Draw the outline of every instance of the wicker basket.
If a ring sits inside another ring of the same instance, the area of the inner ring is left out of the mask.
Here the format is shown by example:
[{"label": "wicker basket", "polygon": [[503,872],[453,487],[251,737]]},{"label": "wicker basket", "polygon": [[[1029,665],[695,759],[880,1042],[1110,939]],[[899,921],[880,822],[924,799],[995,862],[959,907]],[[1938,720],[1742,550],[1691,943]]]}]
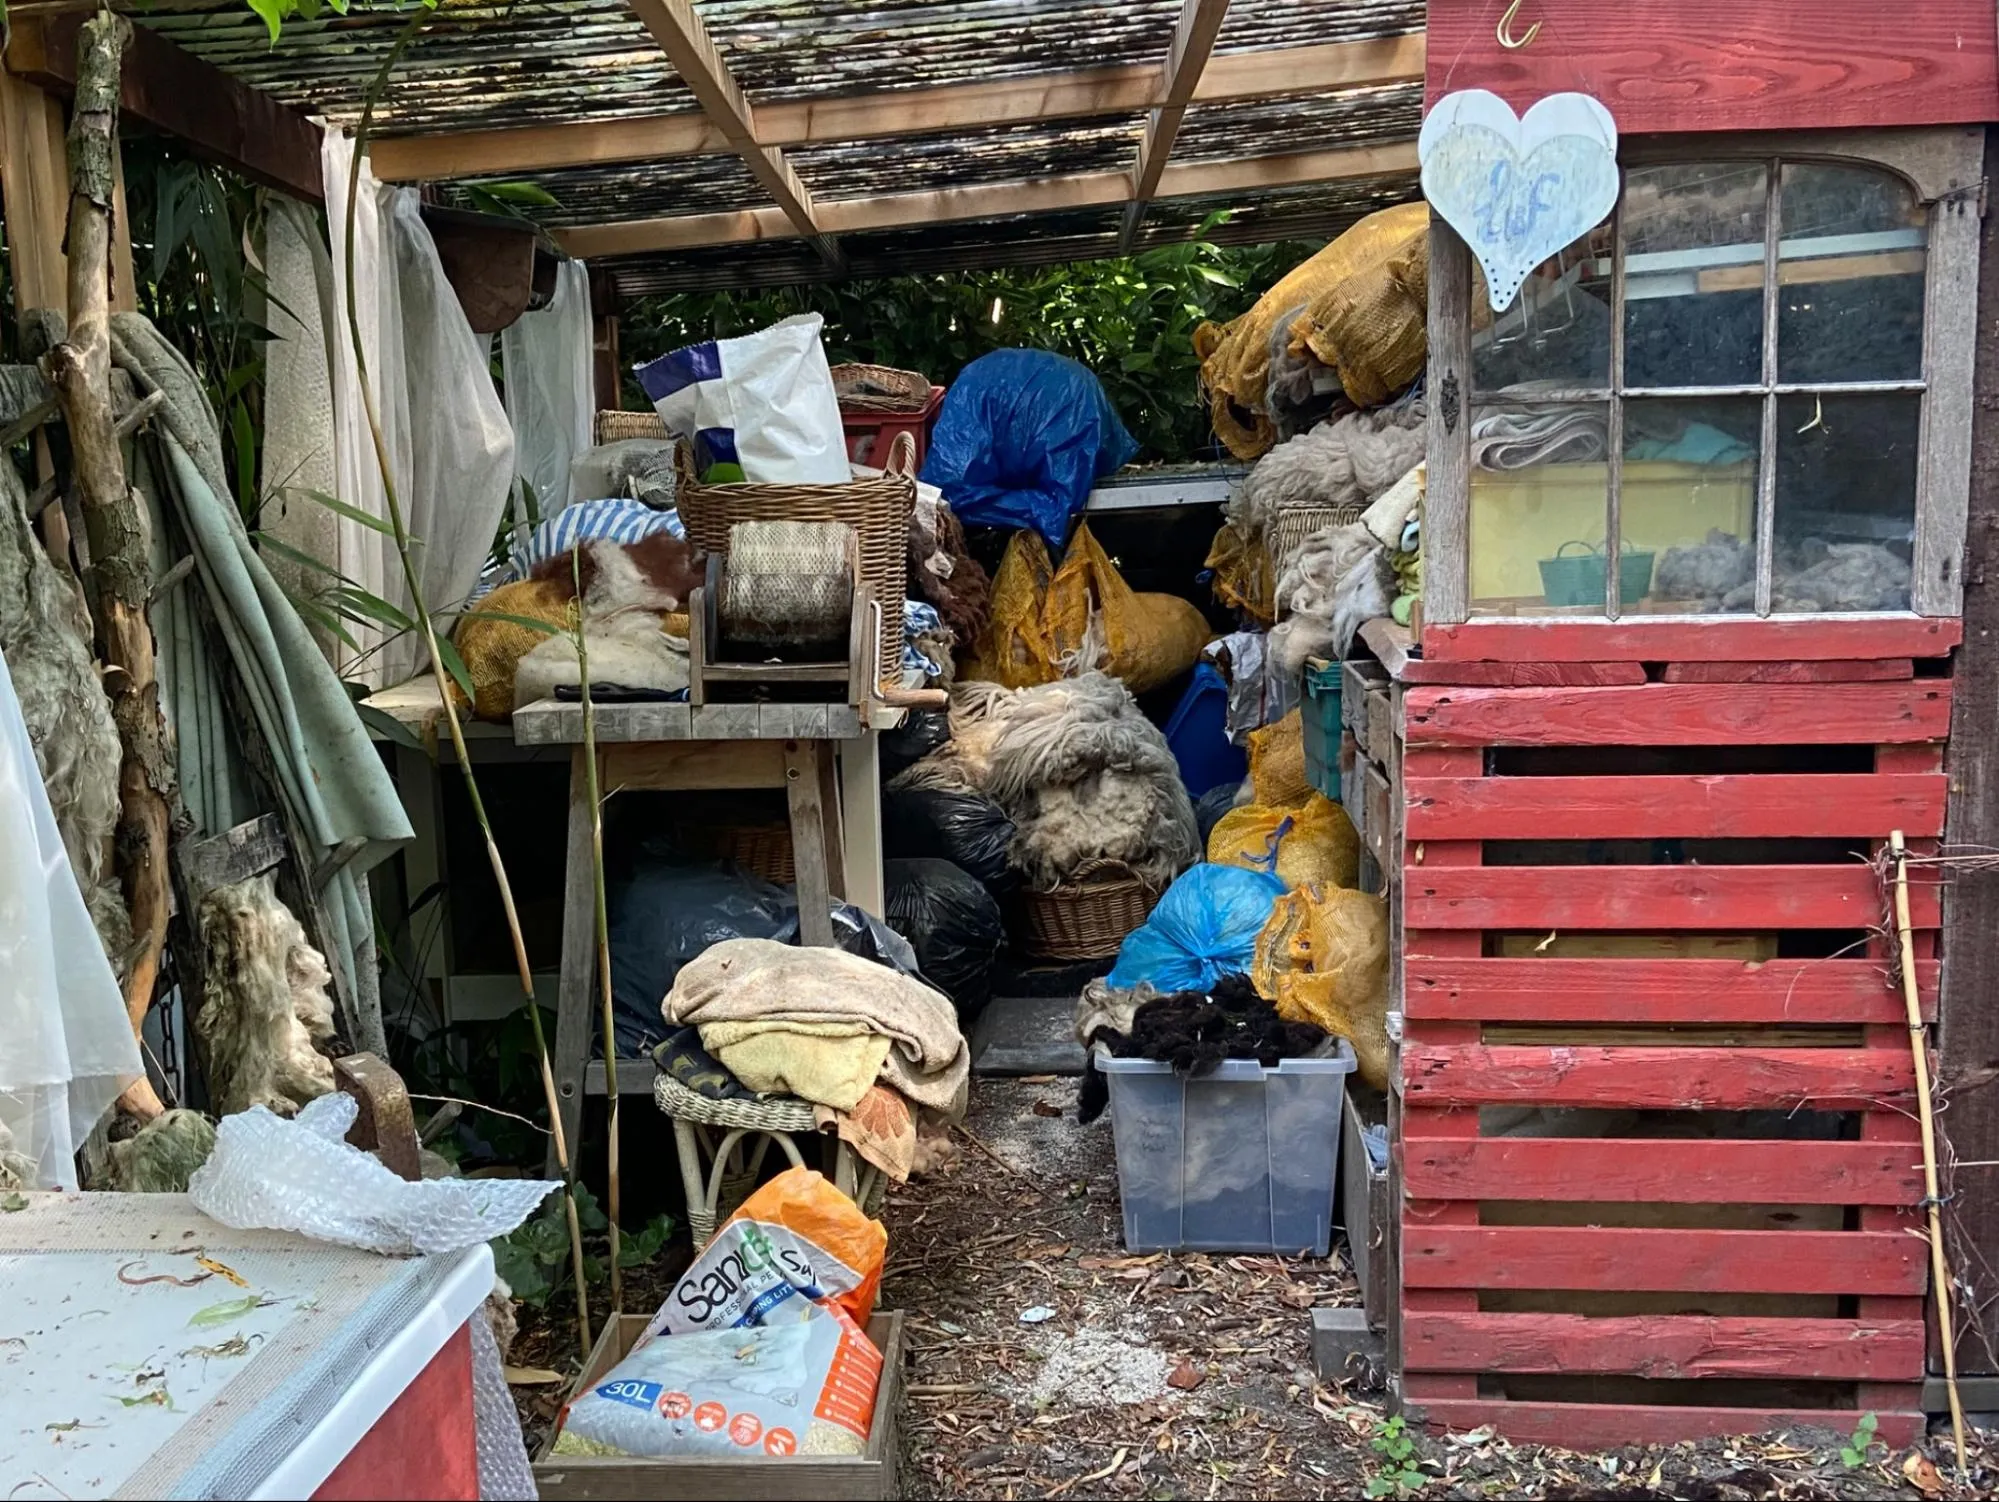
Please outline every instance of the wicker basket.
[{"label": "wicker basket", "polygon": [[1334,507],[1302,507],[1278,511],[1269,531],[1269,551],[1274,579],[1280,578],[1290,559],[1309,538],[1326,529],[1359,521],[1365,508],[1357,505]]},{"label": "wicker basket", "polygon": [[630,439],[644,439],[665,440],[668,435],[663,421],[655,411],[632,411],[604,409],[597,412],[595,420],[595,442],[599,445]]},{"label": "wicker basket", "polygon": [[767,824],[719,827],[714,832],[716,853],[719,858],[729,860],[756,877],[780,886],[791,885],[796,878],[791,833],[787,823],[780,821]]},{"label": "wicker basket", "polygon": [[684,443],[676,448],[678,508],[689,538],[700,550],[726,558],[730,527],[739,522],[777,520],[842,522],[853,528],[861,551],[860,577],[881,607],[880,675],[885,684],[896,685],[901,675],[903,604],[906,595],[908,531],[915,493],[913,438],[898,435],[882,476],[838,485],[736,483],[707,485],[694,478],[692,454]]},{"label": "wicker basket", "polygon": [[1122,862],[1102,861],[1083,866],[1076,881],[1047,891],[1019,892],[1015,912],[1015,935],[1023,951],[1032,958],[1059,960],[1097,959],[1115,954],[1126,937],[1149,917],[1162,889],[1137,877]]},{"label": "wicker basket", "polygon": [[[840,409],[845,413],[921,414],[928,404],[932,385],[924,375],[890,367],[867,364],[845,364],[832,367],[830,371]],[[881,389],[864,393],[858,389],[863,384]]]}]

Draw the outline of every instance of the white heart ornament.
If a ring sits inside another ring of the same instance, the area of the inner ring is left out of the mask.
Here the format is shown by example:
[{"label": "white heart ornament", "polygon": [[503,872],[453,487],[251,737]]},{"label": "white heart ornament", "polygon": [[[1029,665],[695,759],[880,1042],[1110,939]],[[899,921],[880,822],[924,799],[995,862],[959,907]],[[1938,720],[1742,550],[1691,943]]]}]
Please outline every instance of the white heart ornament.
[{"label": "white heart ornament", "polygon": [[1426,116],[1417,144],[1425,198],[1467,243],[1483,269],[1493,309],[1508,308],[1533,269],[1599,224],[1614,209],[1621,185],[1616,159],[1617,130],[1608,108],[1590,95],[1572,92],[1545,96],[1519,118],[1504,100],[1486,90],[1466,90],[1442,97]]}]

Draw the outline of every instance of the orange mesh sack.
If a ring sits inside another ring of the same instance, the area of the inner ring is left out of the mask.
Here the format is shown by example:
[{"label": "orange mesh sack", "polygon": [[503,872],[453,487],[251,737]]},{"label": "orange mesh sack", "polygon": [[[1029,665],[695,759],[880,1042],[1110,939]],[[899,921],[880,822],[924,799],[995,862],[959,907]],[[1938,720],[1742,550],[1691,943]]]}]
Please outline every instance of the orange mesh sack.
[{"label": "orange mesh sack", "polygon": [[977,648],[961,667],[959,677],[1022,688],[1054,681],[1067,673],[1099,666],[1138,693],[1165,682],[1192,666],[1211,633],[1199,608],[1175,596],[1134,592],[1084,524],[1073,535],[1060,568],[1052,569],[1040,535],[1024,530],[1010,540],[994,582],[990,625]]},{"label": "orange mesh sack", "polygon": [[1259,542],[1251,542],[1230,523],[1225,523],[1217,532],[1203,566],[1213,572],[1212,590],[1216,601],[1225,607],[1242,612],[1258,625],[1268,628],[1275,620],[1275,583],[1270,549]]},{"label": "orange mesh sack", "polygon": [[987,629],[960,664],[959,676],[967,680],[995,682],[1009,688],[1029,687],[1051,681],[1057,674],[1044,618],[1046,599],[1054,571],[1044,540],[1033,529],[1022,529],[1009,542],[993,580],[990,613]]},{"label": "orange mesh sack", "polygon": [[1328,887],[1356,887],[1358,880],[1359,838],[1346,811],[1316,791],[1296,810],[1274,809],[1253,804],[1231,809],[1215,824],[1207,848],[1207,861],[1275,873],[1291,889],[1312,883]]},{"label": "orange mesh sack", "polygon": [[[1336,371],[1348,398],[1361,407],[1380,405],[1409,385],[1425,366],[1427,345],[1428,228],[1421,225],[1384,258],[1362,268],[1316,298],[1290,325],[1290,355],[1309,354]],[[1473,327],[1484,328],[1492,321],[1482,273],[1474,267]]]},{"label": "orange mesh sack", "polygon": [[[555,632],[571,629],[573,589],[563,581],[552,580],[521,580],[497,587],[458,619],[452,638],[476,691],[472,712],[483,721],[509,721],[514,704],[515,676],[521,659]],[[500,616],[546,621],[553,630],[541,632]]]},{"label": "orange mesh sack", "polygon": [[1252,961],[1251,977],[1260,995],[1273,1000],[1280,1018],[1314,1023],[1352,1043],[1363,1079],[1379,1090],[1388,1088],[1391,1055],[1387,1029],[1389,954],[1387,905],[1383,898],[1348,889],[1305,886],[1279,899],[1259,936]]},{"label": "orange mesh sack", "polygon": [[1254,803],[1276,809],[1297,809],[1316,793],[1307,776],[1302,733],[1302,713],[1296,707],[1278,721],[1248,734],[1248,762]]},{"label": "orange mesh sack", "polygon": [[1202,355],[1201,377],[1211,403],[1215,430],[1238,460],[1253,461],[1276,442],[1276,432],[1267,415],[1266,394],[1274,334],[1289,337],[1293,321],[1316,300],[1362,270],[1382,263],[1428,223],[1429,205],[1419,202],[1380,211],[1365,217],[1274,285],[1251,309],[1216,332],[1196,331],[1195,350]]},{"label": "orange mesh sack", "polygon": [[1100,635],[1102,668],[1137,694],[1158,686],[1191,668],[1211,634],[1204,614],[1190,602],[1168,594],[1134,592],[1085,523],[1077,527],[1049,589],[1047,625],[1058,663],[1093,666]]}]

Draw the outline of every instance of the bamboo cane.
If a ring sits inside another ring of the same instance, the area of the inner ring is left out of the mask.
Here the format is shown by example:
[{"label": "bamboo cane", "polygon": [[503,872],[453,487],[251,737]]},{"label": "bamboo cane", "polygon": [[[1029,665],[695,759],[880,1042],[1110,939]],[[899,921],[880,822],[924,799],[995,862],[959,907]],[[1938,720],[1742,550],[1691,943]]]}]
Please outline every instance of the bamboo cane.
[{"label": "bamboo cane", "polygon": [[1924,1161],[1925,1193],[1932,1278],[1944,1364],[1957,1468],[1961,1474],[1966,1464],[1963,1411],[1957,1381],[1954,1326],[1951,1299],[1952,1280],[1944,1246],[1935,1129],[1926,1034],[1917,991],[1907,871],[1908,852],[1902,830],[1894,830],[1889,838],[1894,862],[1894,909],[1899,947],[1899,969],[1914,1062]]},{"label": "bamboo cane", "polygon": [[607,1218],[609,1223],[611,1319],[622,1313],[620,1127],[620,1102],[603,841],[603,813],[586,637],[587,623],[580,561],[581,539],[572,549],[572,570],[576,588],[575,640],[578,658],[587,790],[591,808],[595,938],[602,1011],[603,1048],[607,1091]]},{"label": "bamboo cane", "polygon": [[384,440],[370,380],[356,299],[354,231],[360,167],[375,110],[393,68],[427,22],[430,11],[418,11],[404,27],[379,69],[365,101],[349,169],[344,262],[349,333],[364,409],[382,478],[388,516],[404,578],[467,794],[484,839],[512,942],[525,1003],[535,1042],[557,1164],[563,1177],[566,1218],[577,1297],[580,1350],[586,1360],[592,1347],[585,1260],[575,1190],[575,1174],[564,1132],[552,1065],[511,885],[473,769],[431,615],[412,556],[411,543]]}]

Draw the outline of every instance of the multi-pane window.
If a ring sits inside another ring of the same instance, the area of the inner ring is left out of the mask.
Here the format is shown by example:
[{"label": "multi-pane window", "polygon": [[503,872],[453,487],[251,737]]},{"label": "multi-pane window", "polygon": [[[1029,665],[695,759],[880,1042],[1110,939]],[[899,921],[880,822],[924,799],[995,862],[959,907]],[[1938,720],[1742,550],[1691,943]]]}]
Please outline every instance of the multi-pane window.
[{"label": "multi-pane window", "polygon": [[1775,614],[1909,610],[1923,429],[1928,208],[1902,177],[1864,165],[1773,160],[1630,166],[1616,214],[1534,273],[1513,306],[1494,320],[1476,307],[1469,362],[1468,613],[1473,616]]}]

